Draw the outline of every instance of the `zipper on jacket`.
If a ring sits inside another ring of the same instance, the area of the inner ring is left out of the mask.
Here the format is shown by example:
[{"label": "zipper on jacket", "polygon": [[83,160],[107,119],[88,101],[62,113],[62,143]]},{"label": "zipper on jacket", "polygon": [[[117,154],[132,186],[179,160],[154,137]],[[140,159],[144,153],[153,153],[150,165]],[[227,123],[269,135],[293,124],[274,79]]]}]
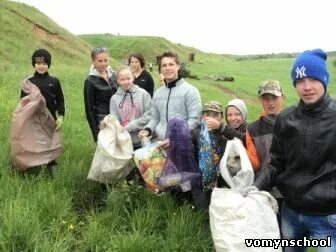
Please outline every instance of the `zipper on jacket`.
[{"label": "zipper on jacket", "polygon": [[166,118],[168,124],[168,106],[171,93],[172,88],[169,88],[169,92],[166,106]]}]

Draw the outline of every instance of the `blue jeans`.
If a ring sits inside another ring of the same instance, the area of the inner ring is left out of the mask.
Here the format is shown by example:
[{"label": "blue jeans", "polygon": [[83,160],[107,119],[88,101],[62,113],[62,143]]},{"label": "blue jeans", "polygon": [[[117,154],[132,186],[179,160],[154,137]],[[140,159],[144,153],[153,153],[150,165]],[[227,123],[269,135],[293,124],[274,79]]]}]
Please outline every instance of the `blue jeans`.
[{"label": "blue jeans", "polygon": [[[290,208],[284,203],[282,210],[282,223],[281,227],[282,231],[282,238],[285,239],[326,239],[330,236],[331,247],[318,247],[316,251],[321,252],[336,252],[336,214],[328,215],[308,215],[301,212],[298,212]],[[285,247],[285,252],[302,252],[306,251],[306,247],[300,247]]]}]

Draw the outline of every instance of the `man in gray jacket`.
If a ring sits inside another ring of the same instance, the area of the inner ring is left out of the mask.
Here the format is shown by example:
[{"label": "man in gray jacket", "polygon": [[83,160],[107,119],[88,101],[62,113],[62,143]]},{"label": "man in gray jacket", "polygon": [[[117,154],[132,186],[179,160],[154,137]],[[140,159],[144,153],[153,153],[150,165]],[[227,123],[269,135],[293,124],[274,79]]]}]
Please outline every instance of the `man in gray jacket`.
[{"label": "man in gray jacket", "polygon": [[[336,119],[336,103],[327,92],[329,77],[326,61],[328,55],[320,49],[316,49],[302,52],[294,63],[291,74],[294,86],[300,99],[298,104],[287,109],[280,113],[275,122],[270,153],[271,160],[268,167],[255,182],[255,186],[261,190],[268,190],[275,185],[280,191],[284,198],[284,204],[282,210],[282,235],[284,239],[291,239],[289,243],[295,247],[286,247],[284,251],[305,251],[305,247],[312,245],[323,247],[321,251],[336,251]],[[317,240],[309,242],[309,238]]]},{"label": "man in gray jacket", "polygon": [[151,119],[142,131],[138,132],[140,136],[152,135],[154,133],[159,140],[166,140],[166,134],[167,124],[170,118],[174,117],[178,117],[186,120],[188,123],[189,130],[195,129],[200,121],[201,111],[201,98],[198,89],[185,81],[184,79],[180,77],[178,73],[180,66],[178,55],[172,52],[165,52],[160,56],[159,65],[159,70],[164,76],[165,85],[163,85],[154,93],[152,110]]}]

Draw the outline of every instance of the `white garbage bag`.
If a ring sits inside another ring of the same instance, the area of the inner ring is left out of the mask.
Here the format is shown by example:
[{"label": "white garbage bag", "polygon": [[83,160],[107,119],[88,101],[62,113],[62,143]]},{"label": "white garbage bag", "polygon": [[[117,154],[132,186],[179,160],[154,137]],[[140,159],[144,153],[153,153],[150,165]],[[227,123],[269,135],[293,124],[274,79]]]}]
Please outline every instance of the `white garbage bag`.
[{"label": "white garbage bag", "polygon": [[96,152],[95,153],[87,179],[97,181],[106,184],[117,182],[125,178],[131,170],[135,166],[132,160],[133,148],[131,137],[128,131],[122,127],[114,115],[110,114],[105,117],[102,122],[102,128],[98,135]]},{"label": "white garbage bag", "polygon": [[[253,170],[242,142],[238,138],[227,142],[226,150],[220,164],[220,170],[223,177],[226,182],[231,188],[214,188],[209,209],[211,233],[215,245],[216,251],[236,252],[245,251],[281,251],[281,248],[269,247],[248,247],[253,239],[280,239],[280,233],[277,221],[276,214],[278,208],[276,200],[268,192],[260,191],[251,191],[245,196],[242,195],[242,190],[247,187],[253,185]],[[240,162],[241,166],[238,170],[235,162]],[[262,244],[260,240],[255,244]]]},{"label": "white garbage bag", "polygon": [[[246,151],[242,143],[239,139],[235,139],[227,142],[224,154],[220,162],[220,172],[222,176],[231,189],[242,189],[252,185],[254,180],[254,174],[253,169]],[[236,168],[239,167],[240,169]]]}]

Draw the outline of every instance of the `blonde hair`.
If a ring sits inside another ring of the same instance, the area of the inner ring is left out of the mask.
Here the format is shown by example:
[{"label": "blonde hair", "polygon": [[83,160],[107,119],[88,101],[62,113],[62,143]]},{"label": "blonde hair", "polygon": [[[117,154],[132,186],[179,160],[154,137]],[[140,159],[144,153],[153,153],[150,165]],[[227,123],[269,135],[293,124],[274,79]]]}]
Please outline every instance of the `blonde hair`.
[{"label": "blonde hair", "polygon": [[133,76],[131,68],[128,66],[123,66],[119,68],[118,67],[116,74],[118,80],[118,78],[120,73],[126,70],[128,70],[132,75]]}]

